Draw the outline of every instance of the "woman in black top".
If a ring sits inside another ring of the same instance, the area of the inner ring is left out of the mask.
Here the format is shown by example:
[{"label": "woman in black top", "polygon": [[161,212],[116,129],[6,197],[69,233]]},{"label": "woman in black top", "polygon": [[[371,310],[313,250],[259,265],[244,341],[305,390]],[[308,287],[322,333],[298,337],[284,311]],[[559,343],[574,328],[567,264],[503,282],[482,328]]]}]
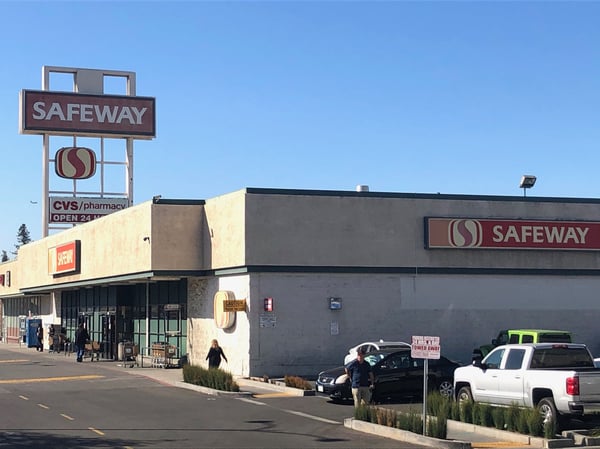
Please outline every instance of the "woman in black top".
[{"label": "woman in black top", "polygon": [[211,346],[206,358],[209,362],[209,368],[218,368],[221,362],[222,357],[227,363],[228,361],[222,349],[218,344],[218,340],[214,339],[213,338]]}]

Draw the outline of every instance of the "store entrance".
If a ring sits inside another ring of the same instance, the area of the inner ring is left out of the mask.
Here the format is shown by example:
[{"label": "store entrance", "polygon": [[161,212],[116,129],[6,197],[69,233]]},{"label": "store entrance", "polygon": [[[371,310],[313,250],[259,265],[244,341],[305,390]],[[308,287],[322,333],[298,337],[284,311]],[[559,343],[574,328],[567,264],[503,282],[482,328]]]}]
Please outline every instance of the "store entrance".
[{"label": "store entrance", "polygon": [[101,342],[100,343],[101,358],[106,359],[116,359],[116,321],[114,313],[109,312],[101,315],[100,316]]}]

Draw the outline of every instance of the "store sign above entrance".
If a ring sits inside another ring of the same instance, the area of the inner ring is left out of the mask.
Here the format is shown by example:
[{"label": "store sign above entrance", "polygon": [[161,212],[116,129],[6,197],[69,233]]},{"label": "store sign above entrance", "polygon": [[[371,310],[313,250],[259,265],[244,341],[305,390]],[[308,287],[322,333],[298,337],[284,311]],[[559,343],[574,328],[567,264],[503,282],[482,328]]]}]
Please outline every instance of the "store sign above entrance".
[{"label": "store sign above entrance", "polygon": [[45,91],[22,90],[20,97],[20,134],[53,134],[95,136],[136,137],[140,139],[152,139],[156,136],[155,98],[149,97],[106,95],[98,95]]},{"label": "store sign above entrance", "polygon": [[441,248],[460,249],[528,249],[561,250],[600,250],[600,222],[562,221],[520,220],[465,218],[435,218],[425,217],[425,230],[426,248],[431,249]]},{"label": "store sign above entrance", "polygon": [[55,276],[64,274],[75,273],[80,271],[80,239],[57,246],[48,249],[48,273]]},{"label": "store sign above entrance", "polygon": [[224,300],[224,305],[223,303],[224,311],[227,312],[245,312],[246,310],[246,300],[244,299],[239,300],[235,299],[231,300]]}]

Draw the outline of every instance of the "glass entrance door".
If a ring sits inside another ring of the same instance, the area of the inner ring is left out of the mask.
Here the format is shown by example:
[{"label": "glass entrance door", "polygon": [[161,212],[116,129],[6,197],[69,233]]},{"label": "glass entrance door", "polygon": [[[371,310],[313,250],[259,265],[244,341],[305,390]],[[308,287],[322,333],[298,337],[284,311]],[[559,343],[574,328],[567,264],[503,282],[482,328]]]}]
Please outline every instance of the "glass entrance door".
[{"label": "glass entrance door", "polygon": [[116,336],[115,313],[108,313],[100,315],[101,321],[101,346],[100,344],[101,352],[101,357],[105,359],[116,359],[116,351],[117,347],[116,340]]}]

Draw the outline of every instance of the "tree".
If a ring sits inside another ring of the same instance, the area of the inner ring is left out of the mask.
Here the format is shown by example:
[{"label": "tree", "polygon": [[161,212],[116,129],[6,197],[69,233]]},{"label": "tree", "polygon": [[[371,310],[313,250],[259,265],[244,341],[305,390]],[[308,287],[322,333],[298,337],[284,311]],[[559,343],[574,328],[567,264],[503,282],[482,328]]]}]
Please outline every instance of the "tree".
[{"label": "tree", "polygon": [[5,262],[9,260],[6,250],[2,250],[0,258],[0,262]]},{"label": "tree", "polygon": [[15,246],[16,250],[11,254],[17,255],[18,251],[21,246],[31,242],[30,234],[25,224],[23,224],[19,227],[17,235],[17,244],[15,244]]}]

